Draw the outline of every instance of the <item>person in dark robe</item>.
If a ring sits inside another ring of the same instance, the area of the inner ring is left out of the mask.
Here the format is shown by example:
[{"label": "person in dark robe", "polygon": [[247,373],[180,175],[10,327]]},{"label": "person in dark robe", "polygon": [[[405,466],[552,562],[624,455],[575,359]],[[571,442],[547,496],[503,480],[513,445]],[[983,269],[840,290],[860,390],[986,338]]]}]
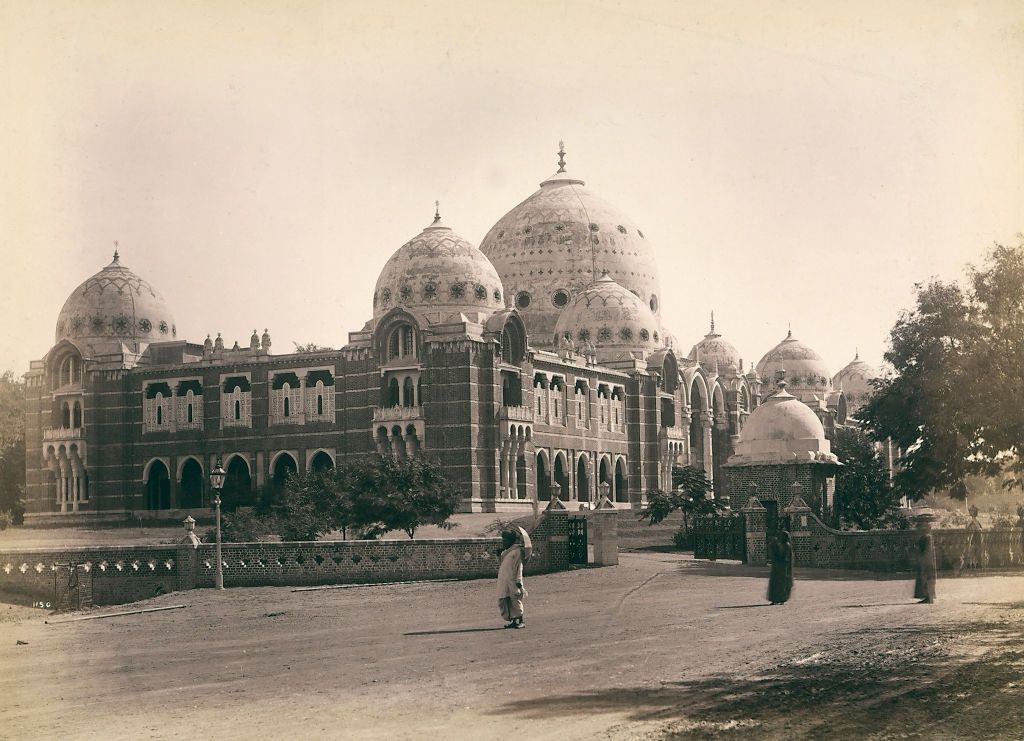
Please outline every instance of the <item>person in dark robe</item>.
[{"label": "person in dark robe", "polygon": [[925,533],[918,538],[917,545],[917,571],[913,596],[921,603],[933,603],[936,598],[936,566],[932,535]]},{"label": "person in dark robe", "polygon": [[788,531],[781,531],[772,541],[769,547],[768,555],[770,566],[768,589],[768,599],[773,606],[783,604],[790,598],[793,585],[792,548]]}]

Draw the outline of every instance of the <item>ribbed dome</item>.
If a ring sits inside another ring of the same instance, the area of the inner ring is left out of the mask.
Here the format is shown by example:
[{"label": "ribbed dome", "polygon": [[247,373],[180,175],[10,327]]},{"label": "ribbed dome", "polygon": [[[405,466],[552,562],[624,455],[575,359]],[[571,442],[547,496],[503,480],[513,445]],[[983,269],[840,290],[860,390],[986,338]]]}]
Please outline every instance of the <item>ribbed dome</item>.
[{"label": "ribbed dome", "polygon": [[373,301],[375,318],[379,318],[397,306],[449,316],[453,314],[478,312],[491,313],[502,308],[504,294],[501,281],[493,265],[479,249],[445,225],[436,217],[434,223],[397,250],[384,266],[377,281]]},{"label": "ribbed dome", "polygon": [[814,395],[822,397],[832,388],[831,374],[825,362],[817,352],[793,337],[790,331],[785,339],[768,352],[759,362],[756,367],[757,373],[765,383],[771,385],[775,382],[777,371],[784,370],[789,390],[795,395],[804,398]]},{"label": "ribbed dome", "polygon": [[729,341],[722,339],[721,335],[715,332],[714,318],[712,314],[710,331],[703,339],[692,347],[688,358],[697,361],[708,370],[717,366],[720,370],[729,367],[737,368],[739,363],[739,355],[737,350]]},{"label": "ribbed dome", "polygon": [[824,429],[818,417],[809,407],[787,391],[783,383],[783,388],[768,398],[750,414],[743,428],[730,464],[759,464],[804,462],[813,461],[833,463],[837,460],[830,450],[830,443],[826,438]]},{"label": "ribbed dome", "polygon": [[658,321],[644,301],[616,282],[607,274],[577,294],[572,304],[559,316],[551,339],[556,342],[566,336],[577,344],[592,343],[598,348],[598,357],[619,357],[629,352],[650,352],[662,347]]},{"label": "ribbed dome", "polygon": [[56,340],[73,339],[95,345],[101,342],[132,340],[152,341],[169,340],[176,337],[176,328],[173,317],[163,298],[151,284],[120,263],[119,254],[115,251],[113,261],[74,290],[66,301],[59,315],[56,327]]},{"label": "ribbed dome", "polygon": [[583,180],[570,176],[563,168],[541,184],[540,189],[501,218],[483,239],[481,248],[498,270],[508,295],[520,312],[534,342],[542,346],[552,339],[557,318],[572,303],[572,298],[605,271],[620,285],[635,293],[656,316],[660,315],[661,288],[653,248],[633,222],[617,209],[587,189]]},{"label": "ribbed dome", "polygon": [[846,399],[848,414],[852,415],[863,406],[874,390],[869,381],[880,376],[878,369],[861,359],[858,352],[855,358],[834,376],[832,382],[835,389],[842,391]]}]

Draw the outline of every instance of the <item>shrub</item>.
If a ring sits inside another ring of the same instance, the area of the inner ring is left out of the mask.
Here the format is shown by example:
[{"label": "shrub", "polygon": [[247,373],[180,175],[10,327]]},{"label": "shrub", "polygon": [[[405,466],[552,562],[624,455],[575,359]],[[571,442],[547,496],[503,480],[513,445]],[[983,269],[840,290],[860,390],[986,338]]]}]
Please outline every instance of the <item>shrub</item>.
[{"label": "shrub", "polygon": [[[265,538],[274,531],[272,518],[261,517],[250,509],[241,509],[222,515],[221,528],[221,542],[255,542]],[[216,529],[211,529],[202,536],[203,543],[214,543],[216,539]]]},{"label": "shrub", "polygon": [[693,539],[691,534],[685,530],[680,529],[673,534],[673,541],[676,548],[680,550],[693,550]]},{"label": "shrub", "polygon": [[3,510],[5,511],[0,511],[0,531],[6,530],[6,529],[14,524],[14,515],[9,511]]}]

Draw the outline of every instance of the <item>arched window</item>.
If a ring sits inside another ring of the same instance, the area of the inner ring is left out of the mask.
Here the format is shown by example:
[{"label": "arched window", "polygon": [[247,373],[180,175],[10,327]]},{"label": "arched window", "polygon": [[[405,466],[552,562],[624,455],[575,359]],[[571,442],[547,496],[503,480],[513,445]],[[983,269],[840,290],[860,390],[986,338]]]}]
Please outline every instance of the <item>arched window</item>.
[{"label": "arched window", "polygon": [[389,359],[397,358],[401,356],[401,336],[399,330],[395,330],[391,335],[389,341]]},{"label": "arched window", "polygon": [[414,355],[414,338],[413,327],[406,325],[401,328],[402,336],[402,352],[403,356],[409,356]]},{"label": "arched window", "polygon": [[[193,404],[190,398],[187,404],[187,422],[192,425],[193,422]],[[191,392],[188,393],[191,395]]]},{"label": "arched window", "polygon": [[158,404],[156,408],[156,425],[163,425],[163,409],[159,402],[161,401],[158,396]]},{"label": "arched window", "polygon": [[74,428],[80,428],[82,425],[82,407],[81,403],[76,401],[73,408],[73,418],[72,422]]},{"label": "arched window", "polygon": [[283,417],[290,417],[290,399],[286,396],[283,401]]},{"label": "arched window", "polygon": [[400,395],[399,384],[397,378],[391,378],[388,384],[387,403],[387,407],[396,407],[400,405]]},{"label": "arched window", "polygon": [[62,405],[62,427],[67,429],[71,427],[71,411],[70,406],[68,402],[64,402]]},{"label": "arched window", "polygon": [[317,394],[316,411],[317,416],[323,416],[323,403],[322,382],[318,382]]},{"label": "arched window", "polygon": [[234,420],[241,420],[241,403],[239,400],[235,400],[234,405]]},{"label": "arched window", "polygon": [[403,385],[403,406],[408,407],[415,406],[414,385],[412,378],[407,376],[404,380]]},{"label": "arched window", "polygon": [[406,324],[401,324],[393,329],[388,339],[388,359],[402,358],[407,357],[415,357],[416,353],[415,338],[415,331],[412,325]]}]

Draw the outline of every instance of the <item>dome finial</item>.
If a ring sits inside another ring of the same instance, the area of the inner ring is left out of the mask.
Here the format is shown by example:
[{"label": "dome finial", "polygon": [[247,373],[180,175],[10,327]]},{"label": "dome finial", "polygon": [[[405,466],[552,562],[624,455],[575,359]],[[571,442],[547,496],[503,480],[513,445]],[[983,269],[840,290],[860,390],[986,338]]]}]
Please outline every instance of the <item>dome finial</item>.
[{"label": "dome finial", "polygon": [[792,339],[792,333],[791,322],[788,322],[788,327],[787,338],[785,339]]},{"label": "dome finial", "polygon": [[439,212],[439,201],[435,199],[435,213],[433,221],[433,224],[437,224],[441,219]]},{"label": "dome finial", "polygon": [[119,264],[119,254],[118,250],[119,244],[117,240],[114,241],[115,249],[113,255],[113,263]]},{"label": "dome finial", "polygon": [[856,361],[859,360],[859,347],[855,347],[855,356],[854,360]]},{"label": "dome finial", "polygon": [[564,173],[566,164],[565,160],[564,141],[560,140],[559,143],[559,153],[558,151],[559,158],[558,163],[559,167],[556,173]]},{"label": "dome finial", "polygon": [[711,309],[710,329],[710,333],[714,335],[715,329],[714,311],[712,310]]}]

